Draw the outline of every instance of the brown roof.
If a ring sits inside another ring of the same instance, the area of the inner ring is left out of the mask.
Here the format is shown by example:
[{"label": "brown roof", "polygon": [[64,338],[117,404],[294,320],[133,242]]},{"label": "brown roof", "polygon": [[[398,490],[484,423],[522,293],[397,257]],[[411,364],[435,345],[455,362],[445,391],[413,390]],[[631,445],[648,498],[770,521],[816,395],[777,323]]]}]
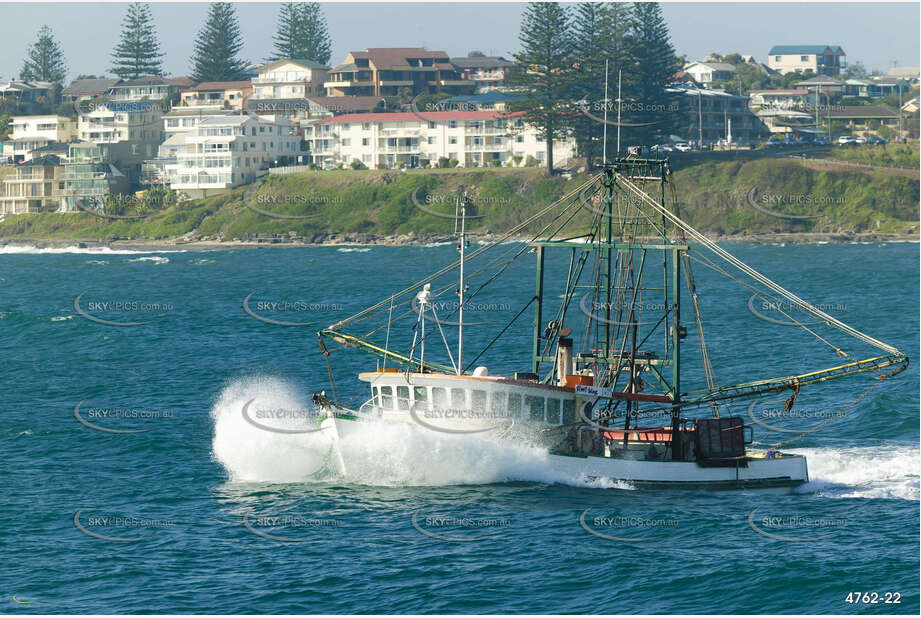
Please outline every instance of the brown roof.
[{"label": "brown roof", "polygon": [[306,97],[311,101],[326,108],[333,113],[339,112],[360,111],[370,111],[376,109],[384,99],[382,97],[370,96],[342,96],[338,97]]},{"label": "brown roof", "polygon": [[203,82],[190,89],[195,91],[216,90],[239,89],[244,89],[249,87],[252,85],[250,81],[216,81],[212,82]]},{"label": "brown roof", "polygon": [[356,59],[369,59],[376,67],[407,66],[409,58],[443,59],[445,62],[449,62],[449,58],[446,52],[442,51],[430,51],[423,48],[368,48],[363,52],[351,52],[352,57]]}]

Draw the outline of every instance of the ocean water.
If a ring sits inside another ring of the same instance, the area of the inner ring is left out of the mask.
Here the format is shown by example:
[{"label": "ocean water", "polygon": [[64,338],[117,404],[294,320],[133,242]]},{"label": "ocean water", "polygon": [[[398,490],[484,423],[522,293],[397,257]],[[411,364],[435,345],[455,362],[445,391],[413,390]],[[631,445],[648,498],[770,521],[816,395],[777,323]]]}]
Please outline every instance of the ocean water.
[{"label": "ocean water", "polygon": [[[335,449],[322,434],[266,433],[244,419],[241,410],[255,400],[263,409],[308,410],[313,392],[331,390],[326,363],[317,346],[316,331],[385,297],[456,257],[453,247],[302,248],[171,252],[5,249],[0,252],[0,348],[2,363],[0,578],[4,613],[714,613],[919,613],[919,261],[917,244],[770,245],[724,245],[740,258],[849,324],[905,351],[914,364],[818,430],[784,448],[807,455],[811,482],[791,493],[758,492],[650,491],[560,474],[539,448],[484,438],[458,437],[410,427],[368,428]],[[746,307],[747,296],[705,269],[695,270],[716,374],[726,379],[779,375],[814,356],[796,329],[759,319]],[[755,440],[762,448],[789,439],[799,430],[848,405],[874,382],[862,376],[801,391],[796,407],[806,418],[757,418]],[[340,397],[359,402],[366,396],[354,374],[375,367],[375,358],[339,349],[329,356]],[[520,334],[482,359],[492,372],[527,370],[527,318]],[[524,303],[533,284],[533,264],[528,259],[501,293]],[[487,341],[502,316],[484,314],[485,326],[470,329],[471,346]],[[294,326],[256,320],[242,308],[247,297],[251,311]],[[296,303],[284,312],[264,303],[281,301]]]}]

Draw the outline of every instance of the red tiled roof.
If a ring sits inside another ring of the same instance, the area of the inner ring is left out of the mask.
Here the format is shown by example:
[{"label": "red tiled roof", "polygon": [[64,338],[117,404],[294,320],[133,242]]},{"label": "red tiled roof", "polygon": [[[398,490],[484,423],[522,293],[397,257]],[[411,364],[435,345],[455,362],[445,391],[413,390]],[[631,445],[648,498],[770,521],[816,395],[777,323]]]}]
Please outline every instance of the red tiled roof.
[{"label": "red tiled roof", "polygon": [[241,89],[251,87],[251,81],[217,81],[213,82],[203,82],[190,89],[195,91],[212,90]]},{"label": "red tiled roof", "polygon": [[369,113],[355,114],[345,114],[330,118],[318,119],[316,123],[379,122],[389,122],[457,120],[481,120],[503,118],[512,118],[520,116],[525,112],[504,112],[492,110],[477,110],[473,111],[421,111],[417,114],[412,112]]}]

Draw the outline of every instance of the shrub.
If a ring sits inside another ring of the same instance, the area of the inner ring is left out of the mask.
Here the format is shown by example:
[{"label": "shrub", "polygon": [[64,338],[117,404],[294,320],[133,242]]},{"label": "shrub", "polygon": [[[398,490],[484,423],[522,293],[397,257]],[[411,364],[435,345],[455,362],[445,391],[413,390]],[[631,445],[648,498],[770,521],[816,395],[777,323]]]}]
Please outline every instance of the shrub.
[{"label": "shrub", "polygon": [[449,167],[453,168],[458,167],[459,163],[460,162],[456,159],[453,158],[449,160]]},{"label": "shrub", "polygon": [[350,163],[350,167],[354,170],[362,170],[367,169],[367,166],[359,160],[357,159],[352,159],[354,160]]}]

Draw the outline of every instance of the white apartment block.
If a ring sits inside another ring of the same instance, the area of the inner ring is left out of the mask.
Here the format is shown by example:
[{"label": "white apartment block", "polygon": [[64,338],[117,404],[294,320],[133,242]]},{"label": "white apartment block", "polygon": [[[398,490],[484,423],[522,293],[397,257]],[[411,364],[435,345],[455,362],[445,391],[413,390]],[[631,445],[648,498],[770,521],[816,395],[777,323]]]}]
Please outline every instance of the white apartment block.
[{"label": "white apartment block", "polygon": [[309,96],[325,96],[324,82],[327,81],[328,67],[309,60],[290,59],[273,62],[262,67],[258,70],[257,77],[252,79],[253,90],[252,98],[257,100],[280,99],[299,99]]},{"label": "white apartment block", "polygon": [[270,164],[283,159],[292,159],[299,154],[301,139],[295,133],[293,124],[286,120],[253,115],[206,116],[192,131],[175,135],[161,146],[159,159],[146,163],[145,168],[160,167],[160,177],[168,181],[171,188],[185,193],[192,198],[214,195],[256,180]]},{"label": "white apartment block", "polygon": [[77,131],[76,123],[69,118],[55,115],[40,115],[36,116],[15,116],[11,118],[13,150],[12,154],[13,160],[22,162],[31,160],[33,151],[54,142],[66,143],[75,139]]},{"label": "white apartment block", "polygon": [[200,105],[193,107],[175,107],[169,112],[162,117],[163,125],[163,135],[165,141],[176,135],[194,130],[203,119],[211,117],[223,117],[228,115],[228,111],[216,105],[210,105],[208,106]]},{"label": "white apartment block", "polygon": [[122,142],[133,142],[139,147],[134,150],[155,150],[162,138],[161,123],[162,109],[158,101],[124,101],[122,102],[106,102],[92,106],[90,110],[80,114],[78,124],[78,138],[83,141],[112,144]]},{"label": "white apartment block", "polygon": [[[546,143],[538,139],[535,129],[526,125],[514,114],[484,110],[478,111],[409,112],[348,114],[314,121],[305,126],[305,138],[310,144],[314,163],[329,170],[339,163],[348,166],[356,159],[371,169],[398,167],[435,167],[441,158],[454,159],[463,167],[506,166],[524,165],[530,156],[539,163],[546,162]],[[573,140],[553,142],[554,166],[575,156],[575,144]]]}]

